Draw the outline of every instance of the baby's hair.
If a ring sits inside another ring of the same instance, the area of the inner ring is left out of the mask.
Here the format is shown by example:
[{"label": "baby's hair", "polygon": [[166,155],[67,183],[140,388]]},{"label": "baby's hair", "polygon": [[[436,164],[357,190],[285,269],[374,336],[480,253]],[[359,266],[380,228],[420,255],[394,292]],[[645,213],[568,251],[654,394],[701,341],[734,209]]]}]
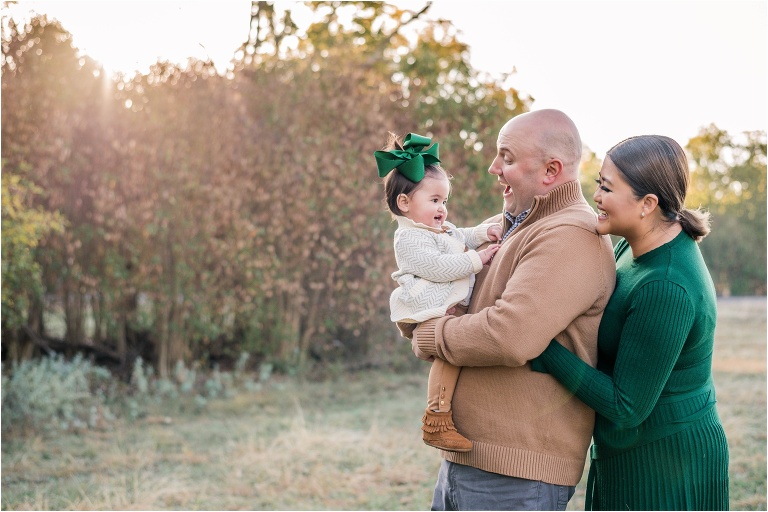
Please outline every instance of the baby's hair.
[{"label": "baby's hair", "polygon": [[[413,182],[401,173],[395,167],[384,179],[384,185],[385,199],[387,207],[391,214],[398,216],[404,215],[397,205],[397,199],[401,193],[410,196],[423,184],[423,179],[444,177],[450,181],[453,177],[438,164],[425,165],[424,172],[424,178],[419,182]],[[402,143],[396,134],[389,132],[387,144],[383,149],[384,151],[399,150],[403,150]]]}]

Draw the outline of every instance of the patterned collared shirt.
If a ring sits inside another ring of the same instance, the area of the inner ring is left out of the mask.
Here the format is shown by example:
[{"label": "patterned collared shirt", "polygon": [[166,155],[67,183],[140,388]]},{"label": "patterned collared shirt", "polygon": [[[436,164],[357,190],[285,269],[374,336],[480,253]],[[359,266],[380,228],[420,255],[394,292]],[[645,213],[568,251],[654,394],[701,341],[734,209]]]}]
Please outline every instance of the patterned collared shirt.
[{"label": "patterned collared shirt", "polygon": [[510,228],[506,231],[501,241],[505,240],[509,237],[513,230],[517,228],[525,219],[530,212],[530,208],[516,216],[514,216],[510,213],[505,211],[504,214],[505,217],[511,224]]}]

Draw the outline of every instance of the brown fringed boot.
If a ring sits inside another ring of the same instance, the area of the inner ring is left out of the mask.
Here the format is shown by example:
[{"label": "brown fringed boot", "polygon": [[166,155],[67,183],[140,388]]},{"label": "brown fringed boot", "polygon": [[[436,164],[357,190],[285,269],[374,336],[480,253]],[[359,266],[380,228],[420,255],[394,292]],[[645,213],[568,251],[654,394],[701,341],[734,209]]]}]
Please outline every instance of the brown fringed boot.
[{"label": "brown fringed boot", "polygon": [[447,451],[456,452],[467,452],[471,450],[472,446],[472,442],[465,438],[458,432],[453,423],[451,411],[443,412],[435,412],[427,409],[422,419],[423,423],[422,429],[424,443],[430,446]]}]

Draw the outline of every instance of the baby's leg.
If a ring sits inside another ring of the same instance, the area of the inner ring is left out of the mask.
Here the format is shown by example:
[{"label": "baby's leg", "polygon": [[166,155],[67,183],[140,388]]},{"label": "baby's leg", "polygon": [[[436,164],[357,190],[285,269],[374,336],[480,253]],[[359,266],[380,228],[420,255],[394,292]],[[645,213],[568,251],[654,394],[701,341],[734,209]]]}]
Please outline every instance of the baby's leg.
[{"label": "baby's leg", "polygon": [[428,406],[422,419],[423,440],[425,444],[443,450],[457,452],[469,452],[472,448],[472,442],[458,432],[453,422],[451,407],[451,403],[456,381],[460,372],[460,368],[439,359],[435,359],[430,370],[428,390]]},{"label": "baby's leg", "polygon": [[428,385],[428,409],[437,412],[446,412],[451,411],[451,404],[456,384],[461,368],[453,365],[441,359],[435,359],[430,369]]}]

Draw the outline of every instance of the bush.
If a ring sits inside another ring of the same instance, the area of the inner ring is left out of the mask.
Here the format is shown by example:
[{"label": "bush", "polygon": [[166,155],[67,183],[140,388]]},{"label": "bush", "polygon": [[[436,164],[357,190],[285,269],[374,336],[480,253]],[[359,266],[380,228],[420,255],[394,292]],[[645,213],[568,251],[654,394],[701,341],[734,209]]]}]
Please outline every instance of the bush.
[{"label": "bush", "polygon": [[63,356],[48,357],[36,360],[27,360],[19,364],[14,364],[8,377],[3,366],[2,389],[2,431],[11,429],[51,431],[96,428],[115,419],[107,403],[115,396],[117,383],[108,370],[94,365],[78,355],[68,362]]},{"label": "bush", "polygon": [[79,355],[68,361],[61,355],[25,361],[8,368],[3,364],[2,391],[2,429],[4,433],[11,430],[21,433],[48,433],[108,428],[117,419],[134,420],[148,416],[151,411],[161,411],[165,415],[181,411],[201,412],[211,400],[228,398],[239,392],[255,392],[270,376],[262,370],[257,383],[253,375],[243,371],[250,355],[242,353],[233,372],[225,372],[218,369],[205,373],[195,368],[187,368],[182,361],[177,363],[170,378],[159,378],[151,366],[147,365],[139,357],[134,363],[130,384],[121,382],[106,369],[95,365]]}]

